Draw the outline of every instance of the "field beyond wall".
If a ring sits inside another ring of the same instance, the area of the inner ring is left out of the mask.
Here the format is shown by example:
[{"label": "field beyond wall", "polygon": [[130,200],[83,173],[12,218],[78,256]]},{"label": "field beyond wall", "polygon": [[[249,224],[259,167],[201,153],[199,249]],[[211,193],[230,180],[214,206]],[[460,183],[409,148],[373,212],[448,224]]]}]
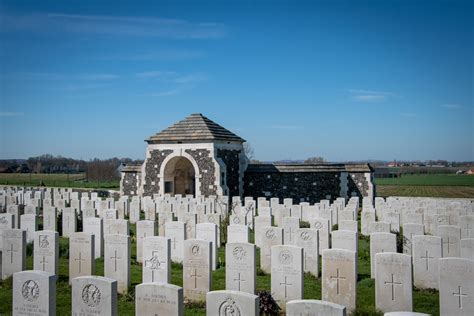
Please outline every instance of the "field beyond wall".
[{"label": "field beyond wall", "polygon": [[431,197],[458,198],[474,198],[474,175],[435,174],[430,174],[428,175],[403,175],[399,178],[387,178],[375,179],[377,194],[377,196],[387,197],[388,196],[408,196]]},{"label": "field beyond wall", "polygon": [[[375,181],[377,188],[377,196],[385,197],[390,196],[409,196],[432,197],[459,198],[474,198],[474,175],[433,174],[427,175],[403,175],[399,178],[376,178]],[[119,189],[119,180],[107,181],[88,181],[85,173],[71,174],[39,174],[17,173],[0,173],[0,185],[36,186],[59,187],[89,188],[100,189]]]}]

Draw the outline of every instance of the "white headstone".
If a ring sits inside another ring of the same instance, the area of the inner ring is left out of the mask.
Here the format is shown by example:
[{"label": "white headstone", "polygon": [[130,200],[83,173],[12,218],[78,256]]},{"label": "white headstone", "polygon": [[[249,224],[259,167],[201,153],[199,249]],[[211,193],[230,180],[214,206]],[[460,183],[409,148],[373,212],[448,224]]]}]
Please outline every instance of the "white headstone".
[{"label": "white headstone", "polygon": [[259,316],[259,297],[245,292],[221,290],[222,291],[214,291],[206,293],[206,315],[215,315],[224,316],[228,315],[255,316]]},{"label": "white headstone", "polygon": [[165,224],[166,237],[171,238],[171,260],[175,262],[183,262],[184,254],[184,242],[186,234],[186,223],[180,222],[172,221],[174,222],[169,222]]},{"label": "white headstone", "polygon": [[376,269],[375,286],[376,308],[384,312],[403,311],[412,311],[413,306],[412,299],[412,269],[411,256],[403,254],[393,253],[378,253],[376,256]]},{"label": "white headstone", "polygon": [[161,315],[167,316],[169,315],[184,316],[183,289],[180,287],[172,284],[160,283],[154,282],[156,283],[142,283],[136,286],[135,291],[135,311],[136,315],[158,315],[157,312]]},{"label": "white headstone", "polygon": [[318,230],[311,228],[300,228],[296,230],[295,239],[295,245],[303,248],[304,252],[303,262],[304,268],[304,272],[308,272],[315,276],[315,277],[319,277],[319,257],[318,234]]},{"label": "white headstone", "polygon": [[254,228],[255,244],[257,247],[261,247],[261,240],[262,234],[263,236],[262,230],[264,227],[271,226],[271,216],[256,216],[254,219]]},{"label": "white headstone", "polygon": [[460,244],[461,250],[460,248],[461,253],[461,257],[464,258],[474,260],[474,238],[464,238],[466,239],[461,239]]},{"label": "white headstone", "polygon": [[150,282],[160,282],[167,283],[171,282],[171,239],[166,237],[156,236],[150,236],[144,238],[142,242],[143,252],[142,279],[143,283]]},{"label": "white headstone", "polygon": [[94,242],[94,246],[95,258],[101,258],[103,255],[104,242],[103,233],[103,219],[94,217],[87,217],[83,219],[83,232],[93,235]]},{"label": "white headstone", "polygon": [[130,285],[130,260],[131,250],[130,237],[127,235],[105,235],[104,250],[104,276],[110,278],[117,280],[117,289],[118,293],[123,294],[128,292],[128,288]]},{"label": "white headstone", "polygon": [[439,260],[439,293],[440,315],[445,315],[468,316],[474,315],[474,261],[472,260],[460,258],[443,258]]},{"label": "white headstone", "polygon": [[129,235],[129,224],[128,220],[116,219],[105,219],[104,222],[104,236],[111,235],[119,234],[120,235]]},{"label": "white headstone", "polygon": [[286,307],[286,303],[291,300],[299,299],[303,299],[303,289],[304,285],[303,278],[303,248],[289,245],[278,245],[271,248],[271,290],[273,297],[283,311]]},{"label": "white headstone", "polygon": [[212,251],[211,244],[209,241],[194,239],[188,239],[184,241],[183,279],[184,297],[190,300],[197,301],[205,301],[206,293],[211,290],[211,273]]},{"label": "white headstone", "polygon": [[136,223],[136,258],[137,262],[141,263],[143,259],[143,239],[147,237],[154,236],[158,233],[157,232],[156,222],[152,220],[141,220]]},{"label": "white headstone", "polygon": [[281,225],[279,225],[283,228],[284,236],[284,244],[289,245],[295,245],[296,241],[295,235],[298,228],[299,230],[300,226],[300,222],[299,218],[293,217],[283,217],[281,221]]},{"label": "white headstone", "polygon": [[420,224],[414,224],[408,223],[410,224],[405,224],[402,226],[403,230],[403,253],[410,255],[412,255],[412,241],[414,236],[420,235],[424,235],[424,225]]},{"label": "white headstone", "polygon": [[375,278],[375,257],[377,253],[392,252],[397,252],[396,235],[391,233],[371,233],[370,236],[370,252],[371,274],[371,278]]},{"label": "white headstone", "polygon": [[319,253],[321,254],[323,250],[328,249],[330,249],[330,220],[328,219],[319,218],[315,218],[310,221],[310,227],[315,229],[318,230],[319,244]]},{"label": "white headstone", "polygon": [[54,207],[47,207],[49,208],[44,208],[43,213],[43,230],[57,231],[57,209]]},{"label": "white headstone", "polygon": [[81,232],[77,232],[75,233],[71,233],[69,243],[69,281],[77,277],[82,276],[86,276],[93,275],[95,271],[94,249],[95,249],[94,239],[92,235],[87,233]]},{"label": "white headstone", "polygon": [[436,235],[442,238],[443,253],[443,257],[460,257],[460,242],[461,230],[459,226],[445,225],[441,225],[437,227],[437,233]]},{"label": "white headstone", "polygon": [[356,232],[344,230],[336,230],[338,231],[333,231],[331,234],[331,240],[332,248],[335,249],[344,249],[353,251],[357,252],[358,250],[358,237]]},{"label": "white headstone", "polygon": [[249,238],[250,232],[249,227],[244,225],[229,225],[227,228],[227,242],[230,243],[240,242],[244,242],[248,243],[249,242]]},{"label": "white headstone", "polygon": [[412,255],[414,279],[414,285],[418,288],[439,289],[438,281],[439,277],[438,266],[439,259],[442,258],[442,241],[441,237],[433,236],[419,236],[413,236],[413,244]]},{"label": "white headstone", "polygon": [[338,229],[341,230],[345,230],[352,231],[357,233],[358,231],[358,222],[353,220],[340,220],[338,224]]},{"label": "white headstone", "polygon": [[286,308],[286,315],[290,315],[294,316],[298,315],[325,316],[346,316],[346,307],[338,304],[333,303],[320,300],[292,300],[287,303]]},{"label": "white headstone", "polygon": [[76,232],[77,223],[77,219],[76,210],[72,208],[64,208],[62,214],[62,236],[65,237],[69,237],[72,233]]},{"label": "white headstone", "polygon": [[3,229],[3,237],[2,266],[2,279],[4,280],[11,276],[15,273],[26,269],[26,231],[19,229]]},{"label": "white headstone", "polygon": [[256,282],[256,246],[249,243],[226,243],[226,290],[230,290],[246,292],[251,294],[255,294]]},{"label": "white headstone", "polygon": [[59,234],[55,231],[51,231],[43,230],[35,232],[34,243],[34,251],[33,258],[34,256],[33,264],[34,270],[38,270],[48,272],[53,274],[58,275],[59,263]]},{"label": "white headstone", "polygon": [[352,312],[356,307],[357,266],[357,256],[355,251],[340,249],[325,249],[322,254],[322,300],[346,306],[348,313]]},{"label": "white headstone", "polygon": [[117,281],[113,279],[100,276],[83,276],[74,278],[71,282],[72,288],[72,315],[76,316],[83,315],[111,315],[109,316],[117,315]]},{"label": "white headstone", "polygon": [[459,225],[461,229],[461,238],[465,239],[466,238],[474,238],[474,215],[468,215],[464,216],[460,216],[459,219]]},{"label": "white headstone", "polygon": [[37,215],[33,214],[25,214],[20,216],[20,228],[26,231],[27,233],[27,243],[32,243],[34,240],[34,235],[38,228],[38,222]]},{"label": "white headstone", "polygon": [[261,240],[262,242],[260,252],[260,266],[263,271],[267,273],[271,273],[271,252],[272,246],[279,245],[283,245],[283,229],[278,227],[272,227],[268,226],[262,228],[262,233]]},{"label": "white headstone", "polygon": [[13,274],[13,304],[12,311],[13,315],[45,315],[56,316],[56,275],[43,271],[30,270],[26,271],[17,272]]},{"label": "white headstone", "polygon": [[196,238],[204,240],[209,241],[211,242],[212,254],[212,270],[216,270],[217,268],[217,255],[218,257],[217,249],[218,251],[217,244],[217,225],[213,223],[201,223],[196,225]]}]

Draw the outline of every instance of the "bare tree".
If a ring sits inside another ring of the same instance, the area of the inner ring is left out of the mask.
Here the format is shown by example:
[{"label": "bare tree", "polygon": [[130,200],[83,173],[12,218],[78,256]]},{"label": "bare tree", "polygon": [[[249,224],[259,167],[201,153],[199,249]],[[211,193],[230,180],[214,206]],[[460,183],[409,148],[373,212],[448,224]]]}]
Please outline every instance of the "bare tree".
[{"label": "bare tree", "polygon": [[251,146],[249,142],[245,142],[243,146],[244,148],[244,152],[247,157],[250,161],[252,161],[254,157],[254,150],[252,146]]},{"label": "bare tree", "polygon": [[315,164],[326,163],[326,160],[322,157],[311,157],[307,159],[303,162],[306,164]]}]

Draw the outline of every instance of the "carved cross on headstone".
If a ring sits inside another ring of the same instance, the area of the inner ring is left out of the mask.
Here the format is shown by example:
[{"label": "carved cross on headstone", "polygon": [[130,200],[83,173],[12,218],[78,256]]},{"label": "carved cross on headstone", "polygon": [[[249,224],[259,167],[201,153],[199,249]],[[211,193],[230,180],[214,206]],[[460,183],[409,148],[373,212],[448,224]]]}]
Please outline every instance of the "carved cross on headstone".
[{"label": "carved cross on headstone", "polygon": [[428,250],[426,250],[426,252],[425,257],[421,256],[421,259],[425,259],[426,263],[426,270],[428,270],[429,266],[429,259],[434,259],[434,257],[429,257]]},{"label": "carved cross on headstone", "polygon": [[82,258],[82,254],[83,253],[79,252],[79,258],[74,259],[75,261],[79,261],[79,273],[81,273],[81,269],[82,261],[84,261],[86,260]]},{"label": "carved cross on headstone", "polygon": [[280,285],[284,285],[285,291],[285,298],[287,298],[287,286],[290,285],[290,286],[294,284],[287,283],[287,276],[283,277],[285,278],[285,281],[284,282],[280,282]]},{"label": "carved cross on headstone", "polygon": [[194,268],[194,274],[192,274],[189,276],[194,278],[194,288],[197,288],[197,278],[203,277],[201,276],[203,275],[199,275],[197,274],[197,270],[198,269]]},{"label": "carved cross on headstone", "polygon": [[462,287],[460,286],[458,286],[458,293],[454,292],[453,291],[453,296],[457,296],[459,301],[458,304],[459,308],[462,309],[462,299],[463,297],[467,297],[468,295],[464,293],[462,293]]},{"label": "carved cross on headstone", "polygon": [[160,268],[162,263],[163,264],[167,262],[165,261],[160,261],[158,257],[158,255],[159,251],[152,251],[152,255],[150,259],[149,260],[145,260],[145,267],[147,267],[147,263],[151,263],[150,264],[149,268],[152,270],[152,282],[156,282],[154,280],[154,276],[155,270],[161,269]]},{"label": "carved cross on headstone", "polygon": [[394,286],[397,285],[401,285],[403,284],[399,282],[395,282],[394,279],[394,274],[391,274],[391,281],[386,281],[383,283],[391,285],[391,290],[392,300],[394,300]]},{"label": "carved cross on headstone", "polygon": [[469,223],[467,223],[465,228],[463,228],[466,232],[467,236],[470,237],[470,232],[472,229],[472,227],[471,229]]},{"label": "carved cross on headstone", "polygon": [[450,245],[453,244],[453,245],[457,243],[453,242],[451,242],[452,240],[450,242],[450,237],[445,238],[447,239],[443,238],[442,241],[443,239],[443,244],[447,244],[447,251],[449,255],[450,252]]},{"label": "carved cross on headstone", "polygon": [[173,242],[172,240],[173,245],[173,249],[176,249],[176,245],[177,241],[176,242],[176,237],[173,237]]},{"label": "carved cross on headstone", "polygon": [[239,271],[238,276],[238,278],[234,278],[233,280],[238,282],[238,291],[241,291],[241,282],[246,282],[246,280],[242,279],[241,278],[241,274]]},{"label": "carved cross on headstone", "polygon": [[110,257],[110,259],[114,259],[115,263],[114,261],[114,272],[118,271],[117,270],[117,259],[119,259],[119,260],[123,258],[117,256],[117,250],[114,251],[114,256],[112,257]]},{"label": "carved cross on headstone", "polygon": [[46,261],[46,260],[45,256],[43,256],[42,259],[43,260],[39,262],[42,263],[43,267],[44,268],[42,268],[44,272],[45,269],[45,264],[50,262]]},{"label": "carved cross on headstone", "polygon": [[289,236],[289,240],[291,243],[292,239],[292,235],[294,234],[294,230],[292,230],[292,227],[289,227],[288,231],[287,229],[287,233]]},{"label": "carved cross on headstone", "polygon": [[330,279],[336,279],[336,294],[339,294],[339,281],[342,280],[346,280],[346,277],[343,277],[339,275],[339,270],[337,267],[336,271],[336,273],[337,271],[336,276],[330,276]]},{"label": "carved cross on headstone", "polygon": [[10,252],[11,258],[11,262],[10,262],[12,265],[13,261],[13,253],[16,252],[14,253],[18,252],[13,250],[13,244],[10,244],[11,246],[9,250],[6,251],[9,252]]}]

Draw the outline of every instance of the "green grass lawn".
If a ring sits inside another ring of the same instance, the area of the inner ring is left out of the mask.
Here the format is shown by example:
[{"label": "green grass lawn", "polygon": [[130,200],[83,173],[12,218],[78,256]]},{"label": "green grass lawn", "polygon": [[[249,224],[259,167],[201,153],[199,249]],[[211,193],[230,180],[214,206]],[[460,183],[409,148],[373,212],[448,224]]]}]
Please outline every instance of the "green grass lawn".
[{"label": "green grass lawn", "polygon": [[[369,242],[366,237],[361,237],[359,241],[358,274],[357,297],[357,309],[353,315],[384,315],[375,310],[375,289],[374,280],[370,279],[370,259]],[[60,238],[60,259],[59,276],[57,284],[57,315],[71,315],[71,288],[68,283],[68,238]],[[119,295],[118,304],[118,315],[134,315],[135,306],[134,297],[134,287],[141,282],[142,268],[136,261],[136,244],[132,236],[131,281],[130,293],[126,295]],[[415,289],[413,295],[414,311],[435,315],[439,315],[438,296],[438,291],[422,291]],[[12,308],[12,277],[4,281],[0,281],[0,315],[10,315]],[[212,273],[212,290],[225,290],[225,248],[221,247],[218,253],[220,265],[217,270]],[[321,280],[307,273],[304,278],[304,299],[321,299]],[[271,278],[269,274],[264,274],[258,269],[256,284],[257,290],[271,290]],[[185,315],[205,315],[205,303],[198,304],[185,304]],[[182,266],[178,264],[172,264],[171,283],[182,287]],[[103,259],[97,259],[96,264],[96,275],[103,275],[104,271]],[[33,262],[31,245],[28,248],[27,269],[32,269]],[[257,267],[259,267],[259,251],[257,251]],[[135,225],[131,225],[132,235],[134,235]]]},{"label": "green grass lawn", "polygon": [[375,181],[376,185],[399,185],[414,186],[418,185],[425,186],[474,186],[474,175],[466,175],[444,174],[428,174],[424,175],[403,175],[398,178],[376,178]]},{"label": "green grass lawn", "polygon": [[375,179],[377,195],[382,197],[393,196],[432,197],[457,198],[474,198],[474,175],[433,174],[429,175],[404,175],[399,178],[385,178]]},{"label": "green grass lawn", "polygon": [[17,173],[0,173],[0,185],[10,185],[33,186],[38,186],[42,185],[50,187],[64,187],[87,188],[98,188],[119,189],[119,180],[111,181],[87,181],[84,173],[72,174],[39,174]]}]

